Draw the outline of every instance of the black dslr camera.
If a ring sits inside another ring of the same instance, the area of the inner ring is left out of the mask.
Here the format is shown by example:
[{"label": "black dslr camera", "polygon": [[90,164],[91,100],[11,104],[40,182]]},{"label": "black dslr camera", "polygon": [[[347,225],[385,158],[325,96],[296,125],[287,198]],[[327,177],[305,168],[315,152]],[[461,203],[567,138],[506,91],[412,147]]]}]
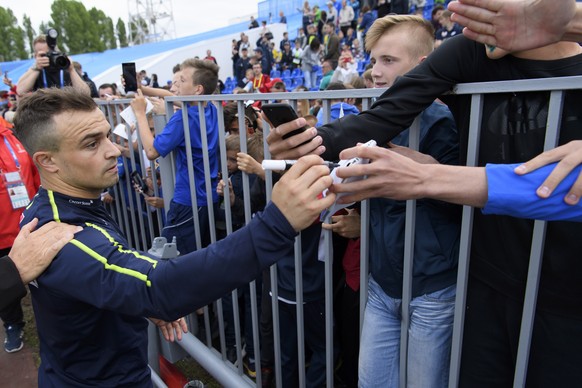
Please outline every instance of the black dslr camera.
[{"label": "black dslr camera", "polygon": [[45,55],[49,58],[49,67],[54,68],[60,70],[65,70],[69,68],[71,63],[68,57],[63,53],[55,51],[57,41],[58,33],[55,29],[51,28],[47,30],[46,37],[47,44],[49,48],[49,52]]}]

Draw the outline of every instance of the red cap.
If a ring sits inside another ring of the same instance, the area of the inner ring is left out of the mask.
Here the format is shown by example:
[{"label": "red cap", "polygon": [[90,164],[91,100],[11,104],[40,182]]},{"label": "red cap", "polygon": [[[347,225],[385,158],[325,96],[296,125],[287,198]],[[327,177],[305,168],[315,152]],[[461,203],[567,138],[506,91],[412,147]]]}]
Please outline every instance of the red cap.
[{"label": "red cap", "polygon": [[271,81],[265,84],[266,88],[269,90],[278,82],[282,82],[284,81],[280,78],[272,78]]}]

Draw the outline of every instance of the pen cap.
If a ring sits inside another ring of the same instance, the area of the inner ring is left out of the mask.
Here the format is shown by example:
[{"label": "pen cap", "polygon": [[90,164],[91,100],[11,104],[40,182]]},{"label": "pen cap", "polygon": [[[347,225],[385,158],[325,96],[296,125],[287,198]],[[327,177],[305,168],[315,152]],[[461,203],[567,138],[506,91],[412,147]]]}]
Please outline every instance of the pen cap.
[{"label": "pen cap", "polygon": [[286,168],[286,161],[284,160],[263,160],[262,163],[262,168],[265,170],[285,170]]}]

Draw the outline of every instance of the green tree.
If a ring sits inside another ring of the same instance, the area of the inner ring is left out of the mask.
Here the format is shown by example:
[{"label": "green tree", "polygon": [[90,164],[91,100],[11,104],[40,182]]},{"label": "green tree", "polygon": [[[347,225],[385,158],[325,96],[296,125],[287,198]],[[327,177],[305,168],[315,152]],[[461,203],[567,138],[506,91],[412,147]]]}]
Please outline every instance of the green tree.
[{"label": "green tree", "polygon": [[99,36],[96,32],[93,20],[83,4],[77,1],[69,0],[55,0],[51,6],[51,22],[48,24],[59,32],[58,44],[60,49],[70,54],[74,54],[97,51],[103,51],[104,43],[99,41]]},{"label": "green tree", "polygon": [[113,34],[113,31],[107,31],[108,24],[107,23],[108,17],[104,13],[104,12],[95,8],[91,8],[89,11],[89,15],[93,23],[90,26],[91,34],[99,39],[98,40],[97,46],[94,51],[102,52],[109,48],[108,45],[109,41],[108,34]]},{"label": "green tree", "polygon": [[27,53],[25,47],[25,39],[24,41],[25,34],[23,29],[18,26],[18,21],[11,9],[6,9],[0,6],[0,33],[2,37],[0,40],[0,61],[10,61],[27,58]]},{"label": "green tree", "polygon": [[117,42],[113,22],[111,18],[107,17],[107,19],[105,23],[105,27],[106,35],[105,33],[106,48],[109,49],[116,49],[117,47]]},{"label": "green tree", "polygon": [[45,34],[48,28],[48,26],[47,22],[44,22],[44,21],[39,24],[38,32],[39,36],[41,34]]},{"label": "green tree", "polygon": [[32,25],[30,17],[29,17],[25,14],[23,17],[23,23],[27,40],[29,52],[32,54],[34,52],[33,43],[34,40],[37,35]]},{"label": "green tree", "polygon": [[121,18],[118,18],[117,24],[116,25],[116,29],[117,37],[119,41],[119,45],[121,48],[126,47],[128,47],[128,42],[127,31],[124,23]]}]

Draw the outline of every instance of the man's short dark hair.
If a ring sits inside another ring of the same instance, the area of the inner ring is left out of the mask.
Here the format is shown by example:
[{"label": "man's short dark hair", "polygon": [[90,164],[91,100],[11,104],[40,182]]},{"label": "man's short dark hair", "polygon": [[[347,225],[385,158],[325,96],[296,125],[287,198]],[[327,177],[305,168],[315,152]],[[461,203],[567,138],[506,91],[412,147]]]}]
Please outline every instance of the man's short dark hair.
[{"label": "man's short dark hair", "polygon": [[103,89],[112,88],[110,89],[115,90],[115,88],[112,84],[108,83],[103,83],[105,84],[101,84],[98,89],[100,90]]},{"label": "man's short dark hair", "polygon": [[213,94],[216,90],[218,83],[218,75],[219,67],[211,61],[195,59],[187,59],[182,63],[181,68],[190,67],[194,69],[193,81],[194,85],[202,85],[204,90],[204,94],[207,95]]},{"label": "man's short dark hair", "polygon": [[97,104],[89,95],[72,87],[65,87],[61,89],[55,88],[44,88],[22,98],[17,109],[14,122],[15,133],[17,137],[31,156],[38,151],[58,151],[61,139],[56,132],[55,116],[68,111],[75,111],[90,112],[97,109]]},{"label": "man's short dark hair", "polygon": [[326,90],[345,90],[347,89],[343,82],[335,81],[337,82],[332,82],[327,86]]}]

